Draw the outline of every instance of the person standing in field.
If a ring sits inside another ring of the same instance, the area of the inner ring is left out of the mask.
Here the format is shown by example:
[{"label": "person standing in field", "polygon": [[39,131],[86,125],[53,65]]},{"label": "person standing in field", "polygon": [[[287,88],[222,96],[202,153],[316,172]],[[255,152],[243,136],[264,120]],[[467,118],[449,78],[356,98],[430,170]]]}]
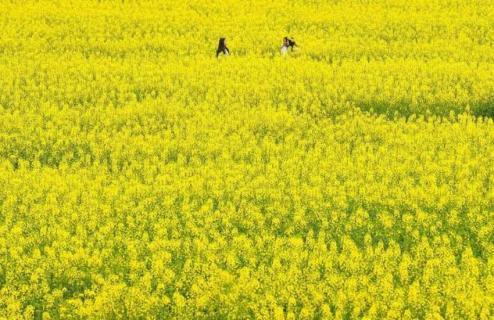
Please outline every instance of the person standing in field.
[{"label": "person standing in field", "polygon": [[230,55],[230,52],[226,44],[226,39],[224,38],[220,38],[219,41],[218,47],[216,53],[216,57],[218,57],[221,53],[225,55],[226,56]]},{"label": "person standing in field", "polygon": [[291,39],[286,36],[286,37],[283,38],[283,43],[281,49],[281,53],[282,55],[286,55],[288,52],[289,48],[291,48],[293,52],[294,47],[296,46],[296,42],[292,39]]}]

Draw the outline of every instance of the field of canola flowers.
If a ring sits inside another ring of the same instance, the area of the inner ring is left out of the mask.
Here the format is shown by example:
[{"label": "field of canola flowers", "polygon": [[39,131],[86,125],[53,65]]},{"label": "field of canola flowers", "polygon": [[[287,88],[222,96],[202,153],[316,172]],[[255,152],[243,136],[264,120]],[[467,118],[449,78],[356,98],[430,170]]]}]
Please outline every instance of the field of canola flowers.
[{"label": "field of canola flowers", "polygon": [[[494,3],[489,0],[343,0],[217,1],[3,0],[0,9],[0,319],[490,319],[494,318],[494,86]],[[286,58],[278,56],[283,36],[292,36],[300,47]],[[218,37],[226,36],[233,56],[214,58]]]}]

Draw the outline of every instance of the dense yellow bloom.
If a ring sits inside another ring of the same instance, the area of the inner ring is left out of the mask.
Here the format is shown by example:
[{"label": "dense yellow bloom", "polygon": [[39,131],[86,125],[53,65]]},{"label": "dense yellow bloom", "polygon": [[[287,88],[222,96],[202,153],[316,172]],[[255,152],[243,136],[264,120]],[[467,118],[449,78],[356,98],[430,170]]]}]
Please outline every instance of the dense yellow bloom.
[{"label": "dense yellow bloom", "polygon": [[[356,0],[206,1],[112,0],[26,1],[8,0],[0,5],[0,282],[0,319],[345,319],[352,318],[375,319],[489,319],[494,317],[494,104],[494,3],[486,0]],[[278,50],[284,35],[293,36],[300,47],[282,58]],[[215,59],[214,52],[219,36],[227,37],[232,56]]]}]

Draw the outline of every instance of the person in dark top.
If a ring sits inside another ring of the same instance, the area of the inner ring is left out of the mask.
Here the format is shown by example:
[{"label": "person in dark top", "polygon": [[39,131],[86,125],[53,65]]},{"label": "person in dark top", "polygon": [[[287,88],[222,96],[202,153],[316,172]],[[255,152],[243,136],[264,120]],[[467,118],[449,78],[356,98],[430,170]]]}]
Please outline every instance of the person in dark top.
[{"label": "person in dark top", "polygon": [[231,53],[230,52],[226,45],[226,39],[224,38],[220,38],[219,41],[218,47],[216,53],[216,57],[218,57],[220,53],[222,53],[227,56]]},{"label": "person in dark top", "polygon": [[297,46],[295,41],[294,40],[287,37],[284,37],[283,40],[283,44],[281,48],[281,54],[284,55],[288,53],[288,49],[291,48],[293,52],[294,47]]}]

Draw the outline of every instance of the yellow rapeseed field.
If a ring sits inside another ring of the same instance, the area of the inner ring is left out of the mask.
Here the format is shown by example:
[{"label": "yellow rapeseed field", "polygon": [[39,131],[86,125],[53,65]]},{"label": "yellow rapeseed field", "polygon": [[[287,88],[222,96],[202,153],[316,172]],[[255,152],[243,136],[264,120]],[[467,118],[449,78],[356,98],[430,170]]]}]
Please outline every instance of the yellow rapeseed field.
[{"label": "yellow rapeseed field", "polygon": [[[494,319],[494,11],[493,0],[187,0],[2,0],[0,4],[0,319]],[[293,38],[299,46],[281,57],[280,49],[284,35]],[[225,37],[232,55],[215,57],[219,37]]]}]

